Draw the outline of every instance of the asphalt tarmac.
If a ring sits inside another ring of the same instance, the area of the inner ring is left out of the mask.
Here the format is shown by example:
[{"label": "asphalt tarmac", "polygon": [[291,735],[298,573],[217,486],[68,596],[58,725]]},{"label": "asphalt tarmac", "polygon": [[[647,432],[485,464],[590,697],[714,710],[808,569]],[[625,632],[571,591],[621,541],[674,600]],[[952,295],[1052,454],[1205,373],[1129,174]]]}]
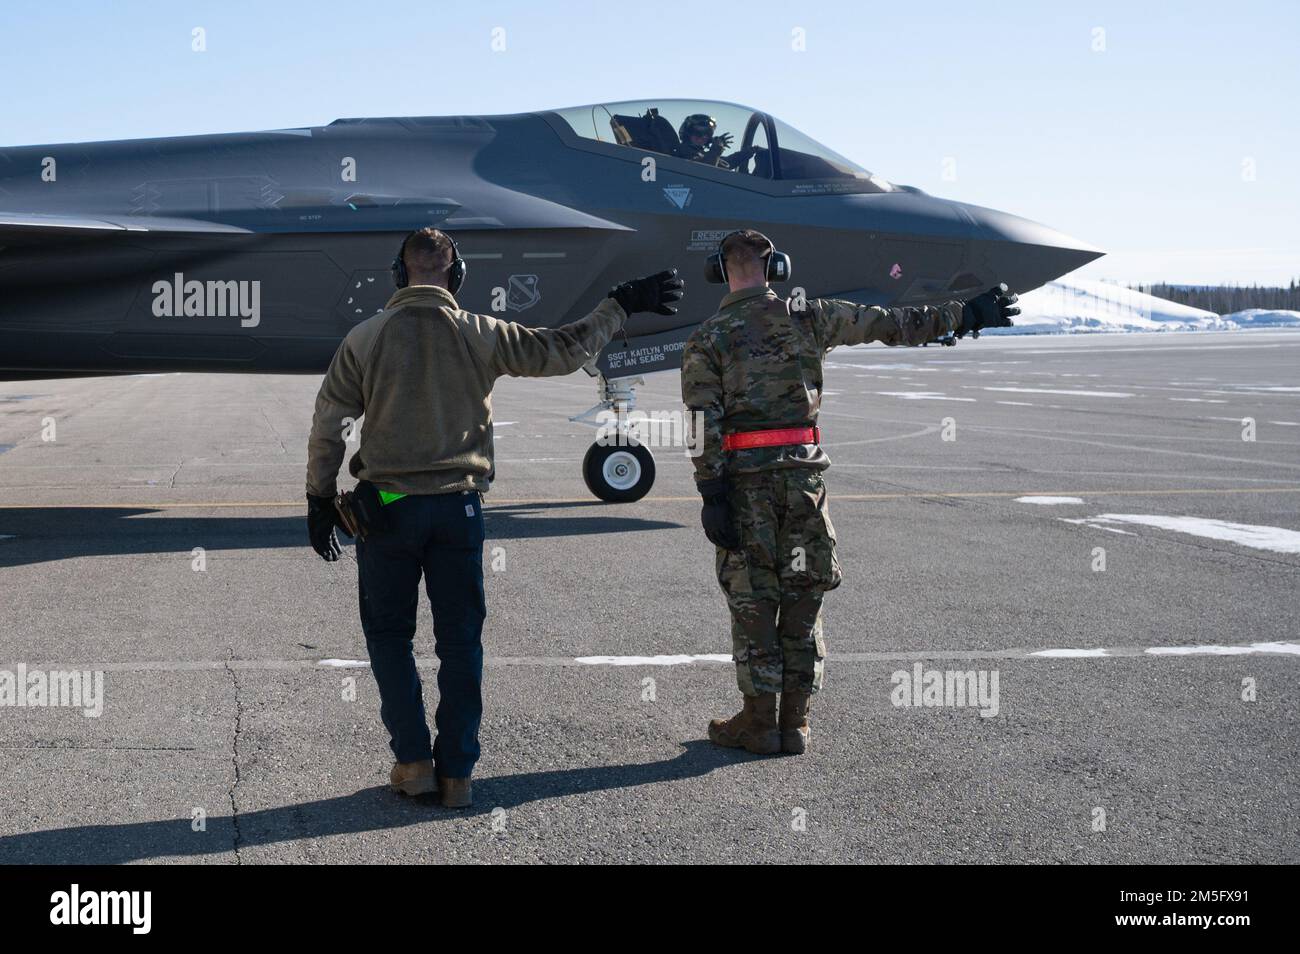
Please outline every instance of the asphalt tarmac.
[{"label": "asphalt tarmac", "polygon": [[[1245,332],[985,339],[948,349],[841,348],[828,357],[822,428],[845,583],[826,599],[827,673],[808,755],[761,758],[710,746],[706,722],[738,707],[727,621],[683,448],[656,448],[658,481],[637,504],[603,505],[588,494],[578,470],[595,430],[568,419],[594,403],[596,386],[584,374],[544,381],[503,380],[496,391],[497,480],[488,498],[485,712],[473,810],[453,811],[386,791],[390,755],[356,614],[354,556],[327,566],[306,547],[302,497],[306,439],[318,377],[181,374],[0,383],[0,672],[102,672],[99,716],[72,706],[0,706],[0,862],[1300,862],[1300,334]],[[896,704],[928,671],[974,673],[986,696],[933,706]],[[639,391],[639,408],[654,414],[681,412],[677,374],[653,375]],[[430,708],[435,701],[431,622],[423,610],[417,640]]]}]

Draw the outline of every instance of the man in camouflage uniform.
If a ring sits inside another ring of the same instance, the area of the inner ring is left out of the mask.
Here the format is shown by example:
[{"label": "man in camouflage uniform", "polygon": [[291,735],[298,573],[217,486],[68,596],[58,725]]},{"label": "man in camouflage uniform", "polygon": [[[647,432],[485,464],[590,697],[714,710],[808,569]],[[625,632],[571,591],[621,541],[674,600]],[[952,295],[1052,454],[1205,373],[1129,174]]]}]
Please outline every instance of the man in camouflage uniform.
[{"label": "man in camouflage uniform", "polygon": [[708,538],[716,545],[716,571],[731,612],[733,653],[744,706],[734,718],[712,720],[708,737],[716,744],[763,754],[806,751],[809,741],[808,708],[822,681],[825,651],[821,617],[823,594],[839,585],[842,578],[822,473],[830,464],[817,431],[826,352],[837,346],[879,341],[887,345],[918,345],[954,332],[960,336],[987,326],[1008,326],[1018,310],[1002,285],[967,302],[951,301],[939,306],[884,308],[834,300],[787,300],[776,296],[767,281],[783,270],[770,268],[769,261],[781,257],[762,233],[744,229],[727,236],[721,243],[718,275],[731,286],[715,315],[700,326],[685,345],[682,369],[683,401],[691,413],[697,486],[704,500],[702,520]]}]

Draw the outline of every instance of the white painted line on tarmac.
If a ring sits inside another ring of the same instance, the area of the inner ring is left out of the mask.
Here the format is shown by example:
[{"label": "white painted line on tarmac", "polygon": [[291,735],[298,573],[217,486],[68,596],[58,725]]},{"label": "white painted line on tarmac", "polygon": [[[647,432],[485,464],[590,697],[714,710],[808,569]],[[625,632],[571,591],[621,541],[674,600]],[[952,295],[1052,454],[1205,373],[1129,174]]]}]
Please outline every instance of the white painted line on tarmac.
[{"label": "white painted line on tarmac", "polygon": [[1134,397],[1132,393],[1126,392],[1071,390],[1062,390],[1016,387],[983,387],[983,390],[999,392],[1034,393],[1062,395],[1071,396],[1127,398]]},{"label": "white painted line on tarmac", "polygon": [[586,665],[635,666],[661,666],[690,664],[696,662],[710,662],[731,663],[733,658],[728,654],[696,654],[692,655],[619,656],[594,656],[576,657],[574,661]]},{"label": "white painted line on tarmac", "polygon": [[1300,655],[1300,645],[1280,642],[1252,643],[1248,646],[1229,646],[1211,645],[1188,647],[1149,647],[1145,652],[1150,655],[1227,655],[1272,654]]},{"label": "white painted line on tarmac", "polygon": [[[1030,660],[1092,658],[1150,658],[1157,657],[1267,655],[1300,657],[1300,643],[1275,641],[1236,645],[1159,646],[1151,647],[1068,648],[980,650],[949,649],[829,653],[827,657],[831,663],[866,663],[929,660],[981,660],[985,659]],[[193,672],[234,670],[255,671],[342,669],[366,669],[371,665],[367,661],[334,658],[322,660],[294,659],[151,660],[122,662],[39,662],[44,669],[116,672]],[[485,665],[499,667],[551,667],[572,668],[688,665],[696,663],[731,664],[730,654],[719,654],[667,655],[538,656],[486,657]],[[434,657],[417,657],[416,664],[420,669],[436,669],[439,661]],[[0,662],[0,671],[16,671],[19,662]]]},{"label": "white painted line on tarmac", "polygon": [[1136,514],[1117,514],[1109,513],[1070,522],[1101,529],[1114,529],[1109,524],[1136,525],[1177,532],[1202,538],[1231,543],[1250,548],[1283,554],[1300,554],[1300,532],[1274,526],[1242,524],[1202,517]]},{"label": "white painted line on tarmac", "polygon": [[974,398],[951,397],[939,392],[923,392],[919,391],[897,392],[874,392],[880,395],[894,397],[902,399],[913,400],[954,401],[961,402],[976,402]]}]

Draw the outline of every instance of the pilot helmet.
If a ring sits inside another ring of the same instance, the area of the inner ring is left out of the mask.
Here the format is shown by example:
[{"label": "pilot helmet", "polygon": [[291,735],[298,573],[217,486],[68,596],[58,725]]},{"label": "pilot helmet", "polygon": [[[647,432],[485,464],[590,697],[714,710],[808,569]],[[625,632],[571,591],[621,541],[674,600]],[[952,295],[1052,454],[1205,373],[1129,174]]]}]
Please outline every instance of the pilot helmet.
[{"label": "pilot helmet", "polygon": [[705,114],[693,114],[686,117],[679,129],[679,138],[684,143],[690,142],[693,136],[704,137],[706,141],[711,140],[717,125],[713,118]]}]

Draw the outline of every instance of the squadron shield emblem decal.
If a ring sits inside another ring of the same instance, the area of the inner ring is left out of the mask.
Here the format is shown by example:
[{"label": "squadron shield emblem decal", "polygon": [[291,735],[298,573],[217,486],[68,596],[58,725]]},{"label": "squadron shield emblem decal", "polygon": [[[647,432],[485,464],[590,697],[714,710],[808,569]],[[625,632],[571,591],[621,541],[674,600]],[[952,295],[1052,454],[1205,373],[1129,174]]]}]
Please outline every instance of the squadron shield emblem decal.
[{"label": "squadron shield emblem decal", "polygon": [[539,276],[532,274],[528,275],[510,275],[507,282],[507,294],[506,309],[512,311],[524,311],[538,303],[542,298],[539,286]]}]

